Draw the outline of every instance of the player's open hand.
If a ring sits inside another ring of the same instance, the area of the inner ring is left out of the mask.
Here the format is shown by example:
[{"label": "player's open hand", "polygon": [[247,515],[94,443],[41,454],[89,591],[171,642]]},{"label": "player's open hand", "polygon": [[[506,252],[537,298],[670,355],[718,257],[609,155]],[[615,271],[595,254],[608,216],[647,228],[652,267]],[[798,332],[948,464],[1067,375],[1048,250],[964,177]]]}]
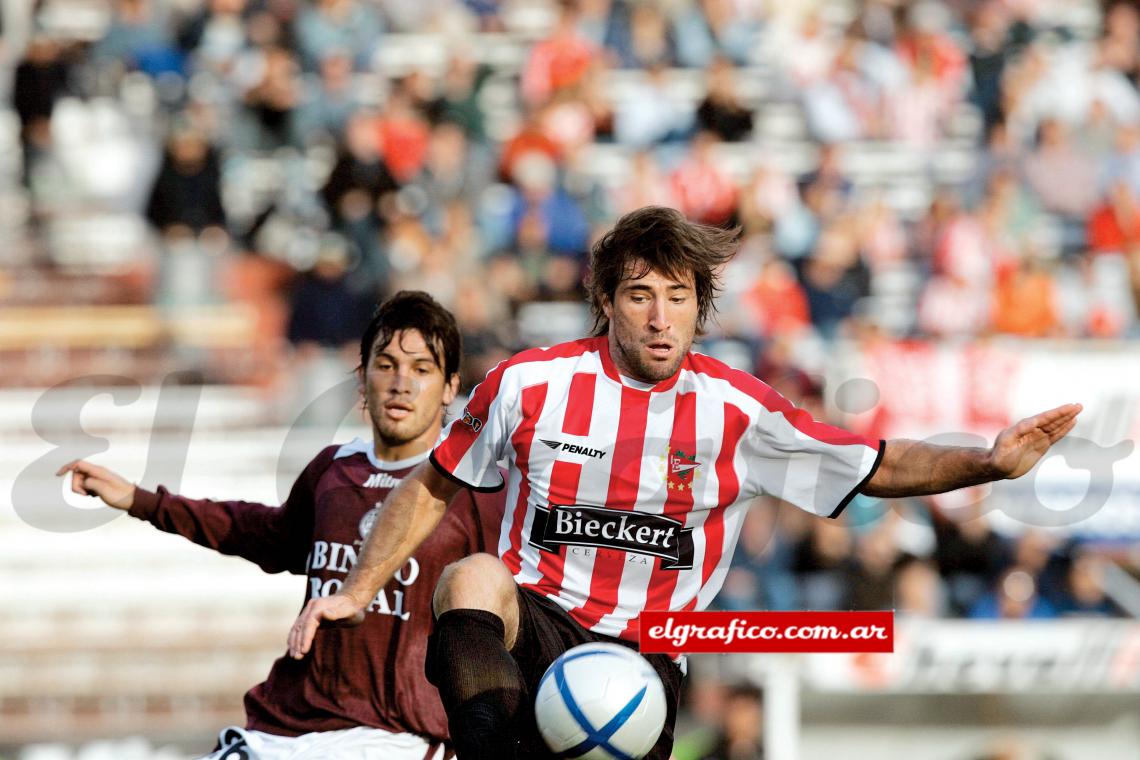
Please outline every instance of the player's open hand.
[{"label": "player's open hand", "polygon": [[288,641],[289,655],[295,659],[301,659],[308,653],[318,628],[322,625],[357,625],[364,620],[364,611],[349,596],[338,594],[327,597],[311,599],[306,605],[290,630]]},{"label": "player's open hand", "polygon": [[55,475],[62,476],[68,473],[72,473],[71,491],[80,495],[97,496],[108,506],[123,510],[129,510],[134,503],[135,485],[108,469],[95,465],[83,460],[75,460],[61,467]]},{"label": "player's open hand", "polygon": [[991,463],[999,477],[1010,479],[1017,478],[1025,474],[1041,459],[1051,446],[1072,430],[1083,407],[1079,404],[1068,404],[1022,420],[999,434],[991,451]]}]

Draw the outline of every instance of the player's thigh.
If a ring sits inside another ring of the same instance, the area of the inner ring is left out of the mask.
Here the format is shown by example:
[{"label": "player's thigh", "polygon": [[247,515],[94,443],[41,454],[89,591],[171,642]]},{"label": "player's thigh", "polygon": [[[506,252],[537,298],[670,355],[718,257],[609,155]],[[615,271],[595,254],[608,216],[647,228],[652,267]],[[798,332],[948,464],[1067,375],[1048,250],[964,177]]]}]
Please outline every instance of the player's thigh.
[{"label": "player's thigh", "polygon": [[519,612],[518,636],[510,652],[519,667],[528,690],[534,693],[542,676],[556,658],[575,646],[596,641],[597,637],[575,621],[555,603],[532,591],[518,587],[516,595]]},{"label": "player's thigh", "polygon": [[549,752],[537,729],[533,708],[533,702],[539,682],[553,661],[573,647],[598,640],[596,636],[572,620],[568,614],[554,603],[534,592],[519,587],[518,600],[520,610],[519,635],[511,653],[523,677],[526,692],[518,717],[518,757],[528,760],[554,760],[556,756]]}]

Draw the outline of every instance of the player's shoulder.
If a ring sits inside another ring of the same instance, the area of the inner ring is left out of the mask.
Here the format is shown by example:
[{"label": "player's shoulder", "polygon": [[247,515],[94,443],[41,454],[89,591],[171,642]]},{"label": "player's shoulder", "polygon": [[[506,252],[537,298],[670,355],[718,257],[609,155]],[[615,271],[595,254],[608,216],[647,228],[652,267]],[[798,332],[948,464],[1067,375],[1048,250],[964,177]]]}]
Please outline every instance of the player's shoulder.
[{"label": "player's shoulder", "polygon": [[688,367],[698,381],[704,381],[711,386],[726,384],[732,388],[762,403],[769,401],[774,392],[772,388],[749,372],[733,367],[718,359],[692,350],[689,355]]},{"label": "player's shoulder", "polygon": [[354,457],[367,457],[372,444],[361,437],[357,437],[346,443],[335,443],[328,446],[324,449],[318,457],[329,457],[329,462],[344,460]]},{"label": "player's shoulder", "polygon": [[308,488],[315,489],[317,485],[336,465],[341,456],[341,450],[344,446],[336,444],[331,444],[321,449],[305,466],[298,478],[299,482],[308,484]]},{"label": "player's shoulder", "polygon": [[348,454],[342,453],[345,448],[354,445],[358,439],[348,444],[330,444],[321,449],[310,461],[308,468],[313,469],[326,470],[337,460]]},{"label": "player's shoulder", "polygon": [[[381,462],[375,458],[374,443],[366,438],[357,437],[348,442],[331,444],[324,449],[313,462],[324,461],[323,472],[348,472],[354,475],[358,473],[370,474],[378,470],[393,471],[401,469],[402,462]],[[409,460],[408,467],[420,460]]]},{"label": "player's shoulder", "polygon": [[600,359],[595,359],[602,349],[604,338],[584,338],[549,346],[525,349],[504,360],[489,373],[487,379],[497,387],[508,378],[516,378],[520,381],[528,382],[549,372],[564,372],[567,368],[564,360],[596,361],[600,363]]},{"label": "player's shoulder", "polygon": [[604,342],[604,338],[590,337],[575,340],[549,346],[526,349],[519,352],[509,359],[505,360],[504,365],[508,368],[528,365],[548,363],[561,359],[567,359],[585,356],[599,352]]}]

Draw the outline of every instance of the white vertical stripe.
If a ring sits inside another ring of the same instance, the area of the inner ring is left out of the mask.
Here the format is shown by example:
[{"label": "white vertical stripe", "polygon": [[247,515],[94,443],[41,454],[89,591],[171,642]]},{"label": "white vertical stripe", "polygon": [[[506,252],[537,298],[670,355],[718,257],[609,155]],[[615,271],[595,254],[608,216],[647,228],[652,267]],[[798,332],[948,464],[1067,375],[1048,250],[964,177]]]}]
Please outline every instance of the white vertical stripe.
[{"label": "white vertical stripe", "polygon": [[563,437],[561,429],[572,379],[582,362],[582,356],[555,359],[541,364],[526,365],[521,384],[523,388],[541,383],[547,383],[545,403],[534,429],[528,462],[529,481],[531,486],[522,534],[520,572],[514,577],[519,584],[534,584],[542,578],[538,568],[540,550],[531,545],[530,539],[536,506],[549,507],[550,475],[558,453],[542,443],[541,439],[559,439]]},{"label": "white vertical stripe", "polygon": [[[604,448],[607,454],[600,459],[590,458],[583,466],[578,489],[578,503],[582,505],[605,507],[611,471],[614,461],[614,445],[617,437],[621,404],[621,387],[606,376],[599,359],[595,371],[597,377],[594,390],[594,403],[588,445],[594,448]],[[590,588],[595,558],[599,550],[593,547],[587,552],[583,550],[573,553],[574,546],[563,549],[565,558],[563,583],[560,595],[563,608],[571,609],[583,606],[586,602]]]},{"label": "white vertical stripe", "polygon": [[707,583],[699,590],[696,610],[703,610],[708,606],[719,591],[727,575],[740,534],[746,513],[751,503],[749,500],[740,500],[727,508],[724,522],[723,553],[717,566],[711,574]]},{"label": "white vertical stripe", "polygon": [[[681,390],[680,379],[668,392],[651,394],[643,443],[639,485],[634,509],[639,512],[663,514],[668,493],[666,472],[668,449],[673,429],[677,395]],[[617,604],[613,612],[602,617],[591,630],[608,635],[616,635],[622,632],[630,618],[639,614],[645,605],[651,573],[657,560],[651,556],[629,553],[626,558],[617,597]]]}]

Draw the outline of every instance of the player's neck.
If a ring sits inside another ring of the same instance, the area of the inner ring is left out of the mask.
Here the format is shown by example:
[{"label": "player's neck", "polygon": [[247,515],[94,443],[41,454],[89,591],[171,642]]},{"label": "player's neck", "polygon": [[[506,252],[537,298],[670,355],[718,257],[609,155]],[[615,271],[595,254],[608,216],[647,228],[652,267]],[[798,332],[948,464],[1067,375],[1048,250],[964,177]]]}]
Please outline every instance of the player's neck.
[{"label": "player's neck", "polygon": [[434,427],[429,429],[415,439],[398,443],[385,441],[381,436],[374,431],[373,438],[373,449],[376,460],[383,462],[397,462],[425,455],[433,448],[439,437],[440,428]]}]

